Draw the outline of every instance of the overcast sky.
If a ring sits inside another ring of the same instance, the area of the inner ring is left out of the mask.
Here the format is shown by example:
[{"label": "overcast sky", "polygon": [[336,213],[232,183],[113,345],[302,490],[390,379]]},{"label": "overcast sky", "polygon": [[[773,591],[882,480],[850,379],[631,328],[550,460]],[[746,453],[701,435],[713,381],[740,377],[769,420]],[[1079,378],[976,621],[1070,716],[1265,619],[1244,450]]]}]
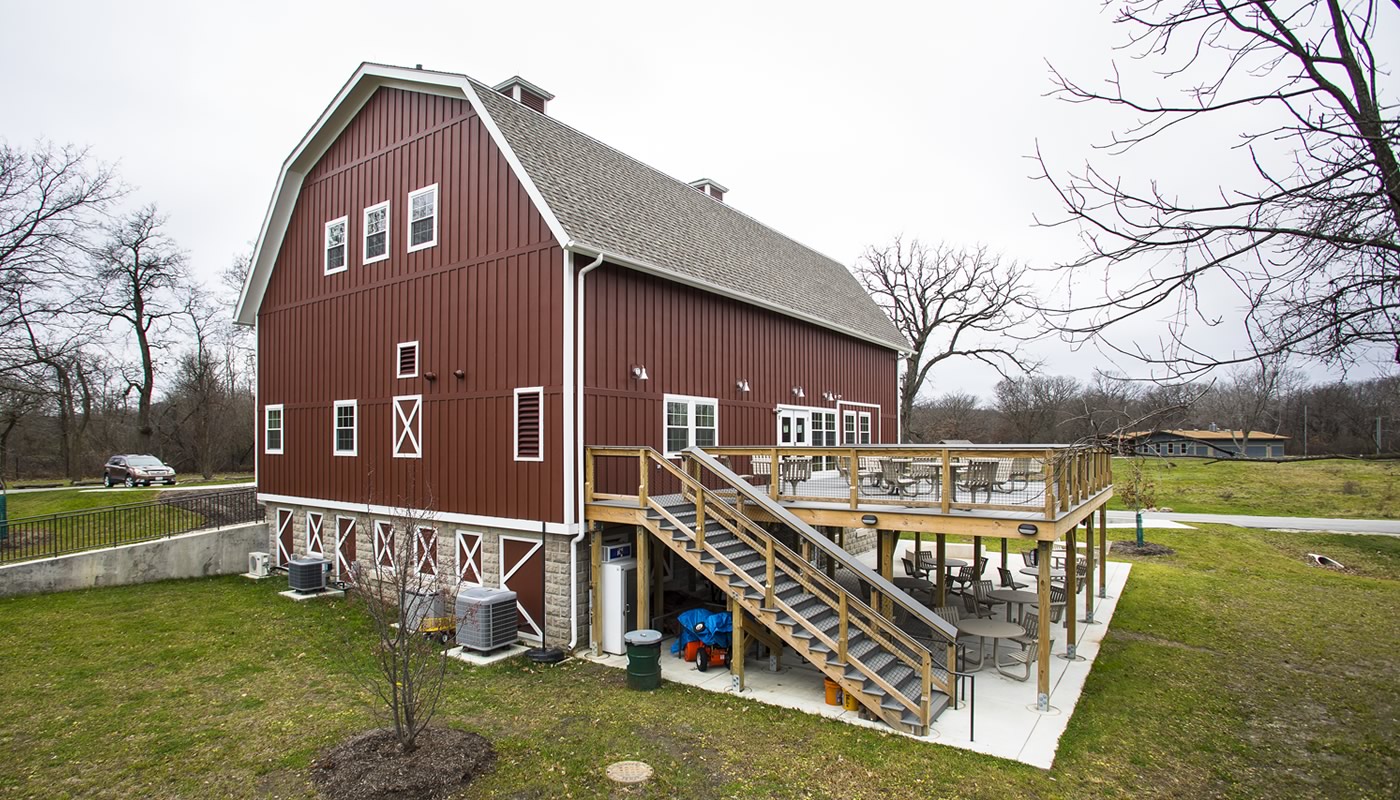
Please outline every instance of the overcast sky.
[{"label": "overcast sky", "polygon": [[[1064,169],[1076,168],[1119,116],[1043,97],[1050,88],[1046,61],[1085,81],[1104,74],[1122,35],[1096,1],[1007,3],[499,3],[148,3],[129,0],[119,3],[11,3],[0,50],[0,135],[19,146],[38,138],[89,145],[97,158],[118,163],[134,204],[154,202],[170,215],[170,229],[200,275],[210,281],[256,238],[281,162],[362,60],[463,72],[492,84],[517,73],[555,94],[550,114],[679,179],[711,177],[730,187],[731,204],[845,264],[853,264],[864,247],[899,234],[966,244],[985,243],[1011,258],[1046,267],[1076,254],[1074,232],[1034,227],[1032,215],[1055,216],[1057,206],[1048,186],[1030,180],[1035,142]],[[989,397],[997,375],[987,368],[953,364],[934,372],[931,392],[962,389]],[[1033,346],[1051,371],[1088,378],[1103,357],[1052,341]],[[1161,164],[1169,177],[1209,187],[1222,165],[1189,163]],[[1394,38],[1376,52],[1400,53]]]}]

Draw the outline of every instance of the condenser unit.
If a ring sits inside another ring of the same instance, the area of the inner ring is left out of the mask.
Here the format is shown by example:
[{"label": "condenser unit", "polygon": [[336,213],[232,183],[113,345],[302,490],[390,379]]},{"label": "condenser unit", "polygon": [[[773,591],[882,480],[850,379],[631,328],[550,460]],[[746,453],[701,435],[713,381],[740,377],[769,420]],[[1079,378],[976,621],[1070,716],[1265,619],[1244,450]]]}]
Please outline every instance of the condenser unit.
[{"label": "condenser unit", "polygon": [[270,555],[265,552],[250,552],[248,555],[248,567],[247,574],[257,578],[264,578],[269,576],[270,572]]},{"label": "condenser unit", "polygon": [[288,570],[289,588],[294,591],[304,593],[326,590],[330,562],[324,559],[316,558],[301,558],[291,560],[288,564]]},{"label": "condenser unit", "polygon": [[513,644],[518,638],[517,594],[513,591],[480,587],[468,587],[460,590],[456,598],[456,619],[457,643],[466,648],[481,651],[490,651]]}]

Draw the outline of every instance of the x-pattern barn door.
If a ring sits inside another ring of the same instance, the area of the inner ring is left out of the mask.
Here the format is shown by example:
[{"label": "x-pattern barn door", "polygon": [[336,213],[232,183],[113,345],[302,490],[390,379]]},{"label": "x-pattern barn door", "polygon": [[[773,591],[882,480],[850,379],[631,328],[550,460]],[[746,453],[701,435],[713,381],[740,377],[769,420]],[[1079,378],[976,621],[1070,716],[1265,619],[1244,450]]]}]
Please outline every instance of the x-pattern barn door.
[{"label": "x-pattern barn door", "polygon": [[456,548],[458,575],[459,580],[464,584],[476,586],[482,585],[482,571],[481,533],[463,530],[457,530],[456,535]]},{"label": "x-pattern barn door", "polygon": [[293,513],[292,509],[279,508],[277,511],[276,562],[279,567],[285,565],[290,561],[293,550]]},{"label": "x-pattern barn door", "polygon": [[337,577],[343,580],[348,579],[351,573],[351,569],[356,559],[356,519],[352,517],[337,517],[336,522],[337,531],[336,560]]},{"label": "x-pattern barn door", "polygon": [[519,618],[519,629],[524,635],[537,638],[541,636],[541,624],[544,608],[544,558],[542,544],[540,540],[501,535],[500,539],[500,585],[516,593]]},{"label": "x-pattern barn door", "polygon": [[318,512],[306,511],[307,547],[308,554],[320,555],[323,551],[322,536],[323,515]]}]

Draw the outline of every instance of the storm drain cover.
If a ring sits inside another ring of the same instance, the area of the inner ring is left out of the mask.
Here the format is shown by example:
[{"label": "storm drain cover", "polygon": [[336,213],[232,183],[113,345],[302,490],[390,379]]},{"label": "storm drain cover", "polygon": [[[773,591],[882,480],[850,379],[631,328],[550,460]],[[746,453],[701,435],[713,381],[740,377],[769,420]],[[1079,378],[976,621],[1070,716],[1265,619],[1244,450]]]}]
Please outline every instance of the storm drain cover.
[{"label": "storm drain cover", "polygon": [[638,761],[621,761],[610,764],[606,769],[607,776],[611,781],[621,784],[641,784],[651,778],[654,773],[653,768],[644,762]]}]

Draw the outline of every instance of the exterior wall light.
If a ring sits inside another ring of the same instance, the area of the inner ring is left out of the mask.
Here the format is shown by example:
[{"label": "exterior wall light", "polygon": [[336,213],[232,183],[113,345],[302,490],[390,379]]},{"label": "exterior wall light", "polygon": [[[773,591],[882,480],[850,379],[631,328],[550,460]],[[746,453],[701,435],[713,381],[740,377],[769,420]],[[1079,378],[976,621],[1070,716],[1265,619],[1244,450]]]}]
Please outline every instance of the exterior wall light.
[{"label": "exterior wall light", "polygon": [[631,368],[631,374],[634,379],[641,381],[645,381],[649,379],[645,366],[637,365],[633,365]]},{"label": "exterior wall light", "polygon": [[843,395],[829,391],[823,393],[823,397],[826,401],[831,402],[840,401]]},{"label": "exterior wall light", "polygon": [[868,527],[873,527],[877,525],[879,519],[874,515],[870,515],[868,514],[861,517],[861,522]]},{"label": "exterior wall light", "polygon": [[803,387],[799,386],[795,386],[792,388],[792,392],[795,398],[801,399],[806,397]]},{"label": "exterior wall light", "polygon": [[1028,523],[1020,524],[1017,529],[1018,533],[1024,536],[1034,536],[1038,533],[1038,529],[1036,525]]},{"label": "exterior wall light", "polygon": [[739,391],[747,393],[751,391],[751,387],[749,381],[745,380],[740,380],[736,382],[736,387]]}]

